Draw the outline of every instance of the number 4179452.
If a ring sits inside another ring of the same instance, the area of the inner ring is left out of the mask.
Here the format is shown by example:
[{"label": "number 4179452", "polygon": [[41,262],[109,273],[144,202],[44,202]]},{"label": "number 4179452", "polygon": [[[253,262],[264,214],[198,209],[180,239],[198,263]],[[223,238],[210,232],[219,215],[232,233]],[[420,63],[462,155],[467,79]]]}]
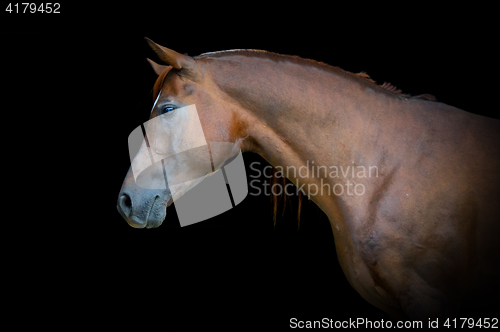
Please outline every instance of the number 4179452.
[{"label": "number 4179452", "polygon": [[60,13],[60,3],[43,3],[39,4],[33,3],[9,3],[5,11],[12,13],[38,13],[55,14]]}]

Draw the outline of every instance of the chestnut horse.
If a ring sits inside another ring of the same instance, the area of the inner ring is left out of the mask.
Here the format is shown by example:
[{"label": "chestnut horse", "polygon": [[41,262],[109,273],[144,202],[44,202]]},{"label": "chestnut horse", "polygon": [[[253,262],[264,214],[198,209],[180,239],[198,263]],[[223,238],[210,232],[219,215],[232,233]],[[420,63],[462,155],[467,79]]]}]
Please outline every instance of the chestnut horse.
[{"label": "chestnut horse", "polygon": [[[378,86],[364,74],[353,74],[317,61],[256,50],[236,50],[207,53],[194,57],[183,55],[147,40],[165,66],[149,61],[158,76],[153,91],[156,100],[151,119],[166,111],[172,113],[172,119],[182,116],[182,106],[196,105],[206,142],[234,142],[244,152],[258,153],[273,166],[288,170],[306,168],[312,172],[285,172],[286,176],[313,200],[329,218],[340,264],[350,284],[370,303],[395,317],[421,318],[442,316],[449,317],[457,313],[461,303],[479,303],[498,290],[500,235],[499,201],[500,193],[500,121],[470,113],[427,98],[404,95],[388,84]],[[132,227],[156,227],[160,225],[172,200],[170,189],[146,190],[137,187],[129,170],[119,195],[118,210]],[[357,174],[350,171],[335,177],[329,171],[334,167],[376,167],[377,175]],[[176,139],[164,149],[175,151]],[[328,166],[328,172],[315,170],[320,166]],[[345,188],[346,178],[353,186]],[[316,186],[327,191],[310,190]]]}]

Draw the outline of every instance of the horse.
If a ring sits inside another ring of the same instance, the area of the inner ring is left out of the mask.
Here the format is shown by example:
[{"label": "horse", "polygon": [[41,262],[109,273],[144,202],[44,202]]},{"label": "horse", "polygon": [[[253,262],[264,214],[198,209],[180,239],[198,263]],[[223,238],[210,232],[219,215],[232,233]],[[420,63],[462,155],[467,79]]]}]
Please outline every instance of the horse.
[{"label": "horse", "polygon": [[[464,303],[480,303],[498,294],[500,234],[498,198],[500,194],[500,121],[471,113],[437,101],[430,95],[408,96],[389,84],[378,85],[364,73],[355,74],[321,62],[259,50],[232,50],[206,53],[196,56],[184,55],[145,39],[164,64],[148,60],[158,77],[152,90],[156,102],[149,119],[168,113],[171,121],[192,121],[183,116],[184,106],[195,104],[206,142],[231,142],[243,152],[257,153],[277,168],[327,215],[332,229],[339,263],[350,285],[368,302],[396,318],[422,319],[428,317],[449,317],[457,314]],[[117,209],[133,228],[157,228],[166,217],[166,209],[174,200],[168,187],[148,190],[138,187],[130,169],[119,192]],[[162,148],[173,153],[185,137],[176,137],[175,128]],[[180,183],[183,194],[195,186],[199,181]],[[150,158],[144,143],[135,159]],[[224,163],[212,161],[212,173]]]}]

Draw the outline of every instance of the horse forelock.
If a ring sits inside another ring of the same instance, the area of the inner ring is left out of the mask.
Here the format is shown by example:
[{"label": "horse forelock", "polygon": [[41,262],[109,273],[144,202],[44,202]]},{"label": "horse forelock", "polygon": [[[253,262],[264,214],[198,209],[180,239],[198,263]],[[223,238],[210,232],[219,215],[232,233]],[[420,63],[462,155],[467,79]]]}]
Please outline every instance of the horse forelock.
[{"label": "horse forelock", "polygon": [[169,66],[158,76],[153,87],[153,100],[156,100],[157,96],[161,89],[166,76],[168,73],[168,72],[173,68]]}]

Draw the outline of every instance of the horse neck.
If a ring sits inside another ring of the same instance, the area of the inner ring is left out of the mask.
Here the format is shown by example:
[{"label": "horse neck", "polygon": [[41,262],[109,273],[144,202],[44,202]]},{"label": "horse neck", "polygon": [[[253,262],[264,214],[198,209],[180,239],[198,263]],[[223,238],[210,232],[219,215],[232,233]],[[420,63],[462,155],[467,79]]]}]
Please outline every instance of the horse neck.
[{"label": "horse neck", "polygon": [[[400,99],[376,86],[340,69],[332,67],[323,69],[316,66],[299,64],[291,61],[241,56],[235,55],[217,63],[220,68],[214,72],[215,81],[223,91],[235,100],[244,110],[240,116],[244,117],[245,131],[249,138],[244,149],[258,153],[273,166],[280,166],[284,169],[319,166],[377,165],[382,155],[376,151],[379,143],[385,139],[381,134],[383,125],[381,121]],[[296,177],[285,174],[295,184],[308,184],[317,180],[297,175]],[[329,199],[325,197],[309,197],[325,211]],[[403,125],[404,121],[391,112],[392,125]],[[340,179],[327,179],[333,184]]]}]

